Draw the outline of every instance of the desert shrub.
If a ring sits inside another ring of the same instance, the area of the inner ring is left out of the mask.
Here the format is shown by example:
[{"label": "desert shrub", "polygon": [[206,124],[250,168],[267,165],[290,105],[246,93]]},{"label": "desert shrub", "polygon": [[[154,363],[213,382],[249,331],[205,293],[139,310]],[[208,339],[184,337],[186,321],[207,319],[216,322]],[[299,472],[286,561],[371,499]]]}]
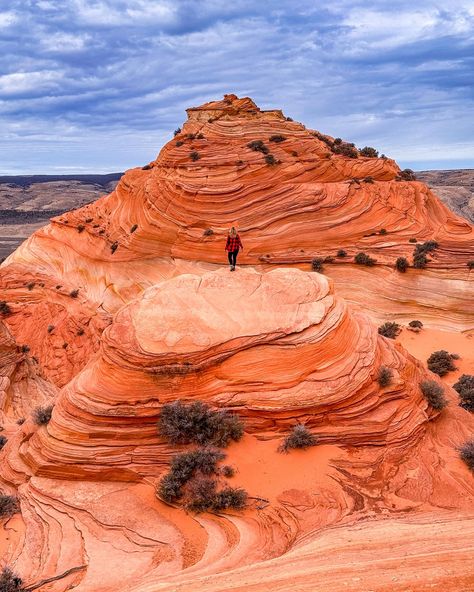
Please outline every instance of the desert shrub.
[{"label": "desert shrub", "polygon": [[191,160],[194,161],[196,161],[200,159],[200,154],[196,151],[192,151],[189,155]]},{"label": "desert shrub", "polygon": [[244,161],[241,160],[237,160],[236,162],[236,166],[240,166],[244,165]]},{"label": "desert shrub", "polygon": [[366,146],[360,150],[360,155],[364,157],[377,158],[379,153],[378,152],[375,148],[367,146]]},{"label": "desert shrub", "polygon": [[18,576],[7,566],[3,567],[0,573],[0,592],[25,592],[26,590],[23,586],[22,579]]},{"label": "desert shrub", "polygon": [[20,509],[18,498],[16,496],[0,494],[0,519],[10,517],[21,510]]},{"label": "desert shrub", "polygon": [[431,240],[420,244],[417,244],[415,248],[413,253],[413,257],[414,267],[421,269],[425,267],[428,262],[427,253],[434,251],[439,245],[435,240]]},{"label": "desert shrub", "polygon": [[325,261],[323,257],[318,257],[313,259],[311,263],[312,269],[314,271],[321,273],[323,272],[323,265],[324,261]]},{"label": "desert shrub", "polygon": [[444,388],[435,381],[431,380],[427,380],[420,383],[420,388],[424,397],[430,405],[432,407],[437,410],[442,410],[448,403],[444,395]]},{"label": "desert shrub", "polygon": [[386,235],[388,233],[386,229],[385,228],[381,228],[383,229],[380,229],[379,234],[382,235]]},{"label": "desert shrub", "polygon": [[235,470],[232,466],[228,465],[226,465],[221,468],[221,473],[224,477],[229,478],[233,477],[235,474]]},{"label": "desert shrub", "polygon": [[373,184],[374,182],[374,180],[372,176],[367,176],[362,180],[366,183]]},{"label": "desert shrub", "polygon": [[294,157],[297,157],[298,155],[299,154],[295,151],[291,151],[291,155]]},{"label": "desert shrub", "polygon": [[111,245],[110,249],[112,254],[117,250],[118,246],[119,246],[117,241],[114,241]]},{"label": "desert shrub", "polygon": [[83,328],[79,328],[76,333],[77,336],[81,336],[85,334],[85,330]]},{"label": "desert shrub", "polygon": [[135,224],[130,228],[130,233],[134,233],[138,228],[138,226],[139,225]]},{"label": "desert shrub", "polygon": [[36,282],[29,282],[26,286],[29,291],[32,291],[34,288],[36,284],[34,283]]},{"label": "desert shrub", "polygon": [[474,260],[472,260],[468,262],[467,265],[470,270],[473,269],[474,269]]},{"label": "desert shrub", "polygon": [[50,421],[52,414],[53,409],[53,405],[49,405],[47,406],[41,406],[37,407],[33,410],[32,415],[33,420],[38,426],[45,425]]},{"label": "desert shrub", "polygon": [[175,131],[174,129],[174,136],[176,136],[180,134],[181,132],[181,128],[178,127]]},{"label": "desert shrub", "polygon": [[340,144],[336,143],[337,138],[334,142],[334,145],[333,149],[334,153],[342,155],[349,158],[358,158],[359,153],[355,147],[352,143],[341,142]]},{"label": "desert shrub", "polygon": [[333,147],[334,142],[328,137],[317,131],[314,131],[312,135],[332,149]]},{"label": "desert shrub", "polygon": [[1,435],[0,436],[0,450],[4,447],[8,440],[5,436]]},{"label": "desert shrub", "polygon": [[196,136],[196,139],[205,139],[205,138],[204,134],[200,132],[200,134],[199,132]]},{"label": "desert shrub", "polygon": [[30,351],[30,347],[27,345],[25,344],[20,347],[20,351],[25,354],[29,352]]},{"label": "desert shrub", "polygon": [[228,509],[243,509],[247,505],[248,495],[246,491],[242,488],[226,487],[216,493],[213,502],[212,510],[218,511]]},{"label": "desert shrub", "polygon": [[290,117],[286,117],[286,121],[291,122],[293,122],[293,119]]},{"label": "desert shrub", "polygon": [[416,180],[416,177],[414,171],[410,169],[405,169],[401,171],[400,172],[397,177],[397,180],[412,181]]},{"label": "desert shrub", "polygon": [[449,372],[455,370],[456,368],[453,362],[453,358],[451,354],[445,350],[439,350],[432,353],[429,357],[427,361],[427,365],[429,370],[441,376],[445,375]]},{"label": "desert shrub", "polygon": [[153,167],[149,164],[145,165],[140,168],[143,170],[151,170],[152,168]]},{"label": "desert shrub", "polygon": [[462,445],[459,450],[460,457],[466,464],[471,471],[474,471],[474,439],[471,439]]},{"label": "desert shrub", "polygon": [[420,253],[413,256],[413,264],[414,268],[421,269],[425,268],[429,260],[428,259],[424,253]]},{"label": "desert shrub", "polygon": [[388,338],[395,339],[399,334],[401,330],[401,326],[395,322],[386,322],[378,327],[378,333],[383,336]]},{"label": "desert shrub", "polygon": [[77,227],[78,233],[82,233],[85,229],[85,226],[83,224],[79,224]]},{"label": "desert shrub", "polygon": [[194,133],[188,133],[187,135],[186,133],[186,138],[192,140],[194,140],[196,138],[196,134]]},{"label": "desert shrub", "polygon": [[91,223],[93,220],[93,218],[89,217],[85,219],[85,223]]},{"label": "desert shrub", "polygon": [[336,256],[340,258],[343,258],[347,256],[347,252],[345,250],[341,249],[339,249]]},{"label": "desert shrub", "polygon": [[21,417],[23,418],[20,418],[16,421],[17,425],[23,425],[24,421],[25,423],[25,418]]},{"label": "desert shrub", "polygon": [[268,154],[269,150],[262,140],[254,140],[247,144],[247,147],[254,151],[262,152],[264,154]]},{"label": "desert shrub", "polygon": [[183,141],[179,140],[180,141],[176,141],[175,145],[177,146],[175,147],[181,147],[184,143]]},{"label": "desert shrub", "polygon": [[335,259],[333,258],[335,257],[329,256],[325,256],[323,262],[325,263],[329,263],[327,264],[333,263]]},{"label": "desert shrub", "polygon": [[2,300],[1,302],[0,300],[0,315],[2,315],[2,317],[6,317],[10,315],[11,313],[12,312],[10,307],[6,301]]},{"label": "desert shrub", "polygon": [[273,135],[269,137],[269,141],[271,142],[280,143],[286,140],[286,137],[282,135]]},{"label": "desert shrub", "polygon": [[409,243],[417,243],[417,239],[415,238],[410,238],[409,241]]},{"label": "desert shrub", "polygon": [[398,257],[395,263],[395,268],[400,272],[404,274],[409,266],[409,261],[404,257]]},{"label": "desert shrub", "polygon": [[378,384],[382,387],[385,387],[389,385],[391,381],[393,374],[392,370],[389,368],[385,366],[381,366],[378,373],[377,380]]},{"label": "desert shrub", "polygon": [[354,262],[359,265],[371,266],[375,265],[376,261],[376,259],[374,259],[368,255],[362,252],[359,253],[354,256]]},{"label": "desert shrub", "polygon": [[54,330],[55,326],[53,325],[48,325],[47,330],[48,333],[50,333]]},{"label": "desert shrub", "polygon": [[264,158],[265,162],[269,165],[273,165],[278,164],[277,158],[276,160],[273,154],[266,154]]},{"label": "desert shrub", "polygon": [[77,298],[79,294],[79,289],[73,289],[69,294],[70,297],[73,298]]},{"label": "desert shrub", "polygon": [[342,139],[338,137],[334,139],[334,144],[337,145],[341,145],[342,143]]},{"label": "desert shrub", "polygon": [[157,494],[163,499],[168,502],[172,502],[181,498],[183,494],[182,487],[198,473],[201,475],[211,476],[217,473],[217,463],[221,461],[225,458],[225,454],[216,449],[210,448],[199,448],[194,450],[188,451],[174,455],[171,459],[170,470],[160,481],[157,490]]},{"label": "desert shrub", "polygon": [[287,453],[291,449],[305,449],[313,446],[317,444],[318,440],[304,424],[298,424],[293,427],[291,432],[283,441],[278,448],[278,452],[282,452]]},{"label": "desert shrub", "polygon": [[203,233],[204,236],[211,236],[215,233],[214,232],[211,228],[208,228],[204,230]]},{"label": "desert shrub", "polygon": [[421,321],[417,320],[413,320],[409,322],[409,326],[413,328],[417,328],[421,329],[423,327],[423,323]]},{"label": "desert shrub", "polygon": [[236,415],[224,410],[213,410],[206,404],[200,401],[185,404],[178,400],[174,402],[165,404],[162,408],[158,424],[158,430],[160,435],[168,440],[173,444],[186,444],[190,443],[207,444],[224,447],[228,445],[231,440],[237,441],[242,437],[244,430],[243,421]]},{"label": "desert shrub", "polygon": [[461,399],[460,406],[469,411],[472,412],[474,411],[474,375],[463,374],[459,378],[457,382],[452,386],[459,394]]},{"label": "desert shrub", "polygon": [[214,499],[216,495],[217,481],[211,478],[199,475],[191,481],[187,489],[185,504],[186,509],[190,510],[197,513],[206,511],[212,509]]}]

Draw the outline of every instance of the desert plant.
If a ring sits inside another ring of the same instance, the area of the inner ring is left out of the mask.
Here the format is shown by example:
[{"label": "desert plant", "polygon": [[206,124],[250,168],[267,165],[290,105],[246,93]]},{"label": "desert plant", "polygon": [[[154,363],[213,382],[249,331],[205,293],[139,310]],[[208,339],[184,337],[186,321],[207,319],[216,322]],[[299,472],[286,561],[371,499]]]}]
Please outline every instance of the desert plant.
[{"label": "desert plant", "polygon": [[85,229],[85,226],[83,224],[79,224],[77,227],[78,233],[82,233]]},{"label": "desert plant", "polygon": [[474,269],[474,260],[472,260],[468,262],[467,265],[470,270],[473,269]]},{"label": "desert plant", "polygon": [[408,169],[401,170],[396,179],[398,180],[411,181],[417,180],[415,174],[413,170],[406,168]]},{"label": "desert plant", "polygon": [[25,354],[29,352],[30,351],[30,347],[27,345],[25,344],[20,347],[20,351]]},{"label": "desert plant", "polygon": [[409,243],[417,243],[417,239],[412,237],[412,238],[409,239]]},{"label": "desert plant", "polygon": [[248,495],[246,491],[242,488],[225,487],[215,494],[213,501],[212,510],[219,511],[227,509],[243,509],[247,505]]},{"label": "desert plant", "polygon": [[27,592],[23,585],[22,579],[17,575],[7,566],[2,568],[0,575],[0,592]]},{"label": "desert plant", "polygon": [[379,234],[382,235],[386,235],[388,233],[386,229],[385,228],[381,228],[383,229],[380,229]]},{"label": "desert plant", "polygon": [[196,134],[194,133],[188,133],[187,135],[186,133],[186,138],[192,140],[194,140],[196,138]]},{"label": "desert plant", "polygon": [[283,441],[278,448],[278,452],[287,453],[291,449],[305,449],[314,446],[318,443],[317,439],[304,424],[298,424],[293,427],[291,432]]},{"label": "desert plant", "polygon": [[272,165],[278,164],[278,162],[276,158],[275,158],[273,154],[268,154],[264,156],[264,159],[267,165]]},{"label": "desert plant", "polygon": [[291,155],[294,157],[297,157],[298,155],[299,154],[295,151],[291,151]]},{"label": "desert plant", "polygon": [[45,425],[50,421],[52,414],[53,409],[53,405],[49,405],[45,406],[38,406],[33,410],[32,415],[33,420],[38,426]]},{"label": "desert plant", "polygon": [[25,418],[21,417],[23,418],[20,418],[16,421],[17,425],[23,425],[24,421],[25,423]]},{"label": "desert plant", "polygon": [[215,233],[214,232],[211,228],[208,228],[204,230],[203,233],[204,236],[211,236]]},{"label": "desert plant", "polygon": [[152,168],[153,167],[149,164],[145,165],[140,168],[143,170],[151,170]]},{"label": "desert plant", "polygon": [[6,301],[2,300],[1,302],[0,300],[0,314],[2,317],[6,317],[10,315],[11,313],[12,312],[10,307]]},{"label": "desert plant", "polygon": [[434,240],[430,240],[420,244],[417,244],[415,248],[413,253],[413,257],[414,267],[420,269],[424,268],[429,261],[426,255],[431,252],[438,248],[439,244]]},{"label": "desert plant", "polygon": [[453,356],[445,350],[439,350],[432,353],[429,357],[427,361],[427,365],[429,370],[441,376],[445,375],[449,372],[455,370],[456,368],[453,362]]},{"label": "desert plant", "polygon": [[174,136],[176,136],[180,134],[182,130],[181,129],[179,126],[178,128],[174,130]]},{"label": "desert plant", "polygon": [[340,258],[345,258],[347,256],[347,252],[345,250],[341,249],[340,248],[337,252],[336,256]]},{"label": "desert plant", "polygon": [[286,140],[286,137],[282,135],[273,135],[269,137],[269,141],[271,142],[280,143]]},{"label": "desert plant", "polygon": [[31,291],[33,290],[36,284],[34,283],[36,282],[29,282],[26,287],[27,287],[28,290]]},{"label": "desert plant", "polygon": [[419,269],[424,269],[426,266],[429,260],[428,259],[424,253],[420,253],[413,256],[413,264],[414,268]]},{"label": "desert plant", "polygon": [[213,410],[205,403],[198,401],[186,404],[179,400],[163,405],[158,424],[158,430],[160,435],[168,440],[173,444],[186,444],[190,443],[207,444],[224,447],[228,445],[231,440],[238,441],[242,437],[244,430],[244,424],[238,416],[225,410]]},{"label": "desert plant", "polygon": [[175,146],[177,147],[181,147],[184,143],[183,141],[179,140],[177,142],[176,140]]},{"label": "desert plant", "polygon": [[73,289],[69,294],[70,297],[73,298],[77,298],[79,294],[79,289]]},{"label": "desert plant", "polygon": [[323,272],[323,268],[324,258],[322,257],[318,257],[313,259],[311,263],[312,269],[314,271],[321,273]]},{"label": "desert plant", "polygon": [[85,330],[83,328],[79,328],[76,333],[77,336],[83,336],[85,334]]},{"label": "desert plant", "polygon": [[334,143],[333,152],[349,158],[358,158],[359,154],[357,150],[354,145],[355,144],[345,142],[337,143],[335,139]]},{"label": "desert plant", "polygon": [[186,499],[184,504],[187,509],[197,513],[206,511],[212,509],[214,499],[216,495],[217,483],[215,479],[205,476],[199,475],[190,482],[187,491]]},{"label": "desert plant", "polygon": [[448,403],[444,395],[444,391],[443,387],[434,380],[425,380],[422,382],[420,382],[420,388],[423,395],[433,409],[440,411],[445,408]]},{"label": "desert plant", "polygon": [[368,255],[362,252],[360,252],[356,254],[354,258],[354,262],[359,265],[371,266],[375,265],[376,261],[376,259],[374,259]]},{"label": "desert plant", "polygon": [[409,266],[409,264],[408,260],[404,257],[398,257],[395,263],[395,266],[396,270],[402,273],[405,273]]},{"label": "desert plant", "polygon": [[364,157],[377,158],[379,153],[378,152],[375,148],[367,146],[366,146],[360,150],[360,155]]},{"label": "desert plant", "polygon": [[204,134],[200,132],[200,134],[199,132],[196,136],[196,139],[205,139],[205,138]]},{"label": "desert plant", "polygon": [[0,494],[0,519],[4,518],[8,518],[19,512],[20,510],[19,502],[17,497],[10,495]]},{"label": "desert plant", "polygon": [[138,228],[138,226],[139,225],[135,224],[130,228],[130,233],[134,233]]},{"label": "desert plant", "polygon": [[0,450],[4,447],[8,440],[5,436],[1,435],[0,436]]},{"label": "desert plant", "polygon": [[391,369],[385,366],[380,366],[377,378],[378,383],[382,388],[388,386],[390,383],[392,379],[393,373]]},{"label": "desert plant", "polygon": [[409,326],[413,328],[417,328],[421,329],[423,327],[423,323],[421,321],[417,320],[413,320],[409,322]]},{"label": "desert plant", "polygon": [[119,245],[117,241],[114,241],[111,245],[110,249],[112,254],[116,251]]},{"label": "desert plant", "polygon": [[200,159],[200,154],[196,151],[192,151],[189,155],[192,161],[196,161]]},{"label": "desert plant", "polygon": [[367,176],[362,180],[366,183],[373,184],[374,182],[374,180],[372,176]]},{"label": "desert plant", "polygon": [[256,140],[249,142],[247,145],[247,147],[254,151],[258,151],[264,153],[262,154],[267,154],[269,153],[269,149],[264,143],[262,140]]},{"label": "desert plant", "polygon": [[342,139],[338,137],[337,136],[334,140],[334,144],[337,145],[341,145],[342,143]]},{"label": "desert plant", "polygon": [[50,333],[54,330],[55,326],[53,325],[48,325],[47,330],[48,333]]},{"label": "desert plant", "polygon": [[474,439],[471,439],[463,444],[459,449],[459,453],[460,457],[466,464],[471,471],[474,471]]},{"label": "desert plant", "polygon": [[474,375],[463,374],[459,378],[457,382],[452,386],[459,394],[461,399],[460,406],[469,411],[472,412],[474,411]]},{"label": "desert plant", "polygon": [[395,339],[399,334],[401,330],[401,326],[395,322],[386,322],[378,327],[378,333],[383,336],[391,339]]},{"label": "desert plant", "polygon": [[86,218],[85,222],[87,223],[91,223],[93,220],[93,218],[89,217],[90,218]]},{"label": "desert plant", "polygon": [[232,466],[228,465],[226,465],[221,468],[221,473],[224,477],[229,478],[233,477],[235,474],[235,470]]}]

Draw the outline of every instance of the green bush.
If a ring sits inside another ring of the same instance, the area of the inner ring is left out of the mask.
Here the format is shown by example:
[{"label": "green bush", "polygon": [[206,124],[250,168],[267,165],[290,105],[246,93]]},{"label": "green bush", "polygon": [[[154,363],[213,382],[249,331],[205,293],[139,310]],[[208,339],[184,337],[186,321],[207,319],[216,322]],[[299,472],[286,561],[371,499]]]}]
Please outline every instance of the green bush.
[{"label": "green bush", "polygon": [[317,439],[304,424],[298,424],[293,427],[291,432],[283,441],[278,448],[278,452],[288,453],[290,449],[305,449],[314,446],[318,443]]},{"label": "green bush", "polygon": [[198,401],[187,404],[177,401],[165,404],[162,408],[158,424],[159,434],[173,444],[187,444],[191,443],[202,444],[211,444],[222,447],[227,446],[231,440],[239,441],[244,432],[244,425],[240,418],[236,415],[224,410],[213,410],[205,403]]},{"label": "green bush", "polygon": [[441,410],[448,405],[448,402],[444,395],[444,388],[435,381],[431,380],[426,380],[420,383],[420,388],[424,397],[431,407],[437,410]]}]

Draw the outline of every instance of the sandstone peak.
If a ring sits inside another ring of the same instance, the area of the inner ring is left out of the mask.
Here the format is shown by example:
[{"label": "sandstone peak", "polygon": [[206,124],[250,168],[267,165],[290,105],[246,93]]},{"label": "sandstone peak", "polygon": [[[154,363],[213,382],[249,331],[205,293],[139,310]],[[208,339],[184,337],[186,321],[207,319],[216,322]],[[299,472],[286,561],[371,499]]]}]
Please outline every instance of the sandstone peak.
[{"label": "sandstone peak", "polygon": [[230,119],[238,117],[258,119],[277,119],[284,120],[285,118],[281,110],[277,109],[273,110],[261,110],[250,97],[239,98],[236,94],[225,94],[222,100],[212,101],[197,107],[191,107],[186,110],[189,121],[205,121],[221,119]]}]

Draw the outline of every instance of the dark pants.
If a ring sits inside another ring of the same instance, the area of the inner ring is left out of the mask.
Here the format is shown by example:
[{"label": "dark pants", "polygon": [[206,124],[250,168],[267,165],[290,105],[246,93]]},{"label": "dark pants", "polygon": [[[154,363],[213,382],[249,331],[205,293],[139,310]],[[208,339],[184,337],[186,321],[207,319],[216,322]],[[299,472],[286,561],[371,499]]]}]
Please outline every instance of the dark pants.
[{"label": "dark pants", "polygon": [[237,257],[239,250],[235,250],[237,251],[228,252],[228,257],[229,263],[230,265],[235,267],[236,263]]}]

